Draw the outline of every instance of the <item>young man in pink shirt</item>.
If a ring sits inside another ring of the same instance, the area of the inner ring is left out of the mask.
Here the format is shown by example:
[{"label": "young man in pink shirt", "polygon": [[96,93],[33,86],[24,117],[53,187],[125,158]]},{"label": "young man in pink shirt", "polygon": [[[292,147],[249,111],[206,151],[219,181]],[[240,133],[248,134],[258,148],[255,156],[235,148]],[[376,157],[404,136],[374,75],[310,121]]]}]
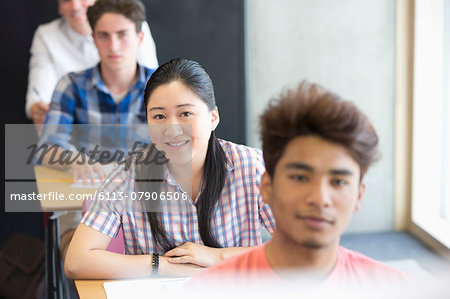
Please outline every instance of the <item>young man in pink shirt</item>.
[{"label": "young man in pink shirt", "polygon": [[378,137],[368,118],[353,104],[317,85],[302,82],[296,90],[288,90],[276,101],[269,105],[260,119],[263,154],[266,168],[261,184],[262,199],[271,206],[277,225],[273,239],[265,244],[228,260],[197,275],[190,282],[190,286],[205,286],[205,280],[218,282],[222,285],[241,287],[255,286],[260,287],[277,284],[284,286],[317,286],[360,287],[401,282],[407,280],[405,274],[356,252],[339,246],[340,237],[348,225],[354,212],[359,210],[365,187],[363,179],[369,167],[378,157]]}]

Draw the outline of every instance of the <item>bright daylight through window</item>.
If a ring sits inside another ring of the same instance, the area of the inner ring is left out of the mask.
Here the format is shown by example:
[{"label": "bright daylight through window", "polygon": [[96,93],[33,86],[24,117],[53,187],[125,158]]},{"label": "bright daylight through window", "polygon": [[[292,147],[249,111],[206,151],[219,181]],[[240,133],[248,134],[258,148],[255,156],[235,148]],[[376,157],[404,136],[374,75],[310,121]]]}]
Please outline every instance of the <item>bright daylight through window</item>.
[{"label": "bright daylight through window", "polygon": [[413,129],[412,219],[415,224],[446,246],[450,249],[450,97],[450,0],[415,0],[414,38],[414,54]]}]

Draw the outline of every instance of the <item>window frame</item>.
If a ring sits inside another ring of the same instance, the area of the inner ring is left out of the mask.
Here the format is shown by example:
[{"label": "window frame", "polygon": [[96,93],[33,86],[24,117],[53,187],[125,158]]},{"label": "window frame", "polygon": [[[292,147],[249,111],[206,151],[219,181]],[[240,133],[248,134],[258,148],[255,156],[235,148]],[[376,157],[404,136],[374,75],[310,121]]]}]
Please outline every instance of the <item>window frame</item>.
[{"label": "window frame", "polygon": [[413,228],[418,228],[450,250],[450,220],[445,215],[450,207],[444,207],[450,200],[446,200],[449,190],[448,184],[450,172],[447,166],[450,140],[446,137],[449,136],[448,127],[450,115],[449,110],[449,84],[448,75],[450,67],[448,60],[448,45],[449,41],[444,39],[446,32],[446,25],[450,13],[442,13],[450,8],[448,4],[449,0],[438,0],[434,1],[420,0],[414,0],[414,26],[413,63],[414,67],[412,93],[413,97],[412,108],[412,166],[411,189],[411,221]]}]

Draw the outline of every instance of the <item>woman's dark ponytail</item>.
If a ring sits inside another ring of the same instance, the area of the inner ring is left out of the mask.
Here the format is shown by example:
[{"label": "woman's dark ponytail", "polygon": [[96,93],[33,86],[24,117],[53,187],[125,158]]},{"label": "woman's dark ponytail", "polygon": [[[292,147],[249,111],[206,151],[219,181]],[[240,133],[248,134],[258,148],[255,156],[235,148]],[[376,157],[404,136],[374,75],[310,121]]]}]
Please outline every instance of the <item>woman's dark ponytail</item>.
[{"label": "woman's dark ponytail", "polygon": [[203,177],[204,184],[197,205],[197,210],[200,233],[203,243],[208,246],[217,248],[221,247],[214,236],[211,227],[214,210],[222,192],[224,186],[226,175],[226,156],[214,132],[212,132],[210,137],[205,161]]}]

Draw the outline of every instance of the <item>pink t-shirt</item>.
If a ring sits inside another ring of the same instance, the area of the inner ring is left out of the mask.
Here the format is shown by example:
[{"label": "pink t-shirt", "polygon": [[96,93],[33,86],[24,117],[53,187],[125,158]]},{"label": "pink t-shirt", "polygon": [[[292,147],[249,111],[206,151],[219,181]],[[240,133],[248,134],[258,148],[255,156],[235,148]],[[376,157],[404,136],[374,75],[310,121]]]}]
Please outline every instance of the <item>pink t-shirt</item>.
[{"label": "pink t-shirt", "polygon": [[[262,245],[226,260],[221,263],[198,274],[192,278],[188,285],[192,287],[205,286],[205,281],[210,281],[212,286],[215,282],[220,282],[221,286],[227,283],[234,286],[267,286],[267,282],[274,285],[287,285],[291,284],[284,280],[274,272],[267,259],[265,252],[265,245]],[[370,258],[360,253],[342,247],[338,247],[336,264],[330,273],[322,282],[316,285],[321,287],[326,286],[349,287],[349,288],[358,287],[398,284],[408,282],[409,278],[406,274]],[[291,272],[292,275],[302,275],[298,272]],[[307,273],[303,273],[304,277],[307,278]]]}]

